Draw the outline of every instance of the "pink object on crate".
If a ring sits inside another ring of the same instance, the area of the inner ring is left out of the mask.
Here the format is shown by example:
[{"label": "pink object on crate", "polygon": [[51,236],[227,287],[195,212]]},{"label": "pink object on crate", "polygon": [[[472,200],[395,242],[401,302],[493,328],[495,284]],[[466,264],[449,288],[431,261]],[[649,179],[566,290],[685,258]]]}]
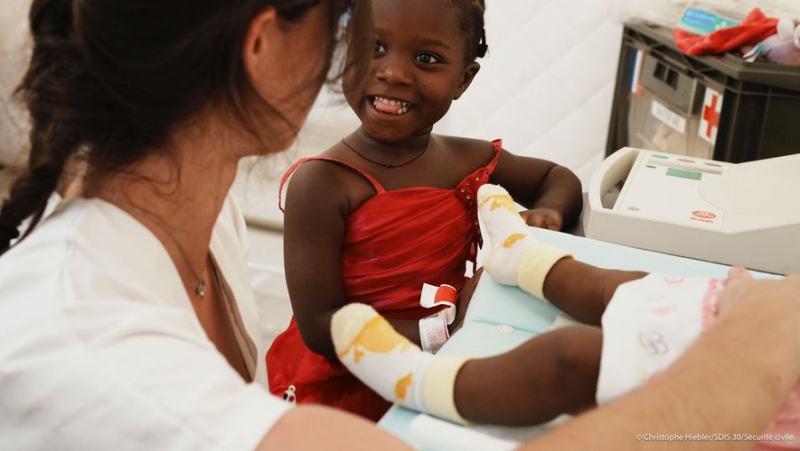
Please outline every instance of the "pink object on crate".
[{"label": "pink object on crate", "polygon": [[767,39],[762,43],[769,46],[769,50],[766,54],[767,60],[773,63],[796,66],[800,66],[800,48],[798,48],[792,40],[782,40],[776,35]]},{"label": "pink object on crate", "polygon": [[777,33],[778,19],[767,17],[760,9],[756,8],[750,13],[740,25],[719,30],[706,36],[698,36],[676,28],[673,32],[674,41],[678,48],[687,55],[695,56],[706,54],[716,54],[725,53],[749,45],[754,45]]}]

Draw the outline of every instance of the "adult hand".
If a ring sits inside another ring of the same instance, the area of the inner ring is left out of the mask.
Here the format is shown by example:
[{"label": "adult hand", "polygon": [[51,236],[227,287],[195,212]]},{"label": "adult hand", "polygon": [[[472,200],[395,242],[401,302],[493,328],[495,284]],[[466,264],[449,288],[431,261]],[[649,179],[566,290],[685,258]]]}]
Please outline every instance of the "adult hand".
[{"label": "adult hand", "polygon": [[744,298],[751,284],[754,280],[748,271],[744,267],[736,266],[730,269],[728,275],[728,279],[725,284],[725,288],[720,293],[718,299],[718,307],[721,315]]},{"label": "adult hand", "polygon": [[556,231],[561,231],[563,226],[563,217],[561,213],[553,209],[544,207],[542,208],[537,208],[521,211],[520,215],[525,221],[528,226],[536,227]]},{"label": "adult hand", "polygon": [[[645,433],[672,434],[689,429],[699,434],[734,433],[761,434],[790,395],[800,373],[800,276],[790,276],[781,280],[754,280],[741,268],[733,268],[729,274],[729,282],[719,295],[720,316],[672,366],[648,383],[615,401],[578,417],[524,445],[521,449],[606,449],[611,450],[644,448],[645,443],[633,442],[634,438]],[[681,448],[726,450],[752,448],[752,442],[685,442]]]},{"label": "adult hand", "polygon": [[[720,315],[732,310],[736,305],[746,300],[750,303],[761,302],[771,302],[775,300],[786,305],[778,304],[777,308],[786,310],[787,314],[796,310],[800,310],[800,276],[794,275],[778,280],[754,280],[748,271],[741,267],[734,267],[729,270],[728,279],[724,288],[720,293],[718,300]],[[754,305],[747,308],[759,307]]]},{"label": "adult hand", "polygon": [[800,275],[794,275],[778,280],[754,280],[744,268],[734,267],[729,272],[729,278],[725,288],[721,291],[718,299],[719,313],[718,322],[730,321],[749,326],[750,334],[758,334],[764,338],[771,337],[774,343],[771,347],[782,346],[794,350],[789,353],[795,360],[796,370],[800,372],[800,320]]}]

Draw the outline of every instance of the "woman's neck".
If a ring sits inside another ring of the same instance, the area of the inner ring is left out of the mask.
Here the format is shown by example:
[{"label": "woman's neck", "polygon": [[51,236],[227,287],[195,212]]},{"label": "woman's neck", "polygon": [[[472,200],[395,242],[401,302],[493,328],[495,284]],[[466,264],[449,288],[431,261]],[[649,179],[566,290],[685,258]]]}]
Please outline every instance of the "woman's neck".
[{"label": "woman's neck", "polygon": [[151,152],[141,161],[122,173],[109,176],[98,183],[97,190],[92,192],[90,188],[87,194],[101,197],[114,203],[134,217],[158,237],[171,257],[187,288],[194,287],[207,262],[212,231],[235,176],[239,158],[226,149],[234,148],[231,142],[218,138],[224,134],[201,133],[187,131],[176,135],[168,149],[159,149]]}]

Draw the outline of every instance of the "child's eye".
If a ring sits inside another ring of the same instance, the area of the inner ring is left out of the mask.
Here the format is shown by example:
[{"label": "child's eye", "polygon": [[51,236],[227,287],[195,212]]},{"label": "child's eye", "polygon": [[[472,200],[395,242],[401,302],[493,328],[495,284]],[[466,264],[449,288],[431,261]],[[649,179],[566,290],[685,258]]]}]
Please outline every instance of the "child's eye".
[{"label": "child's eye", "polygon": [[426,64],[435,64],[441,62],[441,59],[432,53],[423,52],[416,55],[415,59],[421,63]]},{"label": "child's eye", "polygon": [[374,53],[378,54],[382,54],[386,53],[386,49],[384,44],[379,41],[375,41],[374,46]]}]

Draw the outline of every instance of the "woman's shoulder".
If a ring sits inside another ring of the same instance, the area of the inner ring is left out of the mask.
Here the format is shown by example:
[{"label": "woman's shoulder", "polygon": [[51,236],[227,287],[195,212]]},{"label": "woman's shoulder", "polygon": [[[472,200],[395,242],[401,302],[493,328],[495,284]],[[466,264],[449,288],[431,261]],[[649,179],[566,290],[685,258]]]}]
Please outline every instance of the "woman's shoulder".
[{"label": "woman's shoulder", "polygon": [[[50,290],[55,298],[78,300],[105,299],[151,295],[159,291],[143,287],[159,286],[162,295],[166,291],[173,295],[177,290],[169,280],[171,261],[158,240],[146,227],[116,206],[102,200],[76,198],[64,202],[24,240],[7,252],[0,260],[0,286],[6,277],[10,280],[41,280],[40,284],[20,283],[16,286],[22,291]],[[101,280],[101,284],[86,283]]]}]

